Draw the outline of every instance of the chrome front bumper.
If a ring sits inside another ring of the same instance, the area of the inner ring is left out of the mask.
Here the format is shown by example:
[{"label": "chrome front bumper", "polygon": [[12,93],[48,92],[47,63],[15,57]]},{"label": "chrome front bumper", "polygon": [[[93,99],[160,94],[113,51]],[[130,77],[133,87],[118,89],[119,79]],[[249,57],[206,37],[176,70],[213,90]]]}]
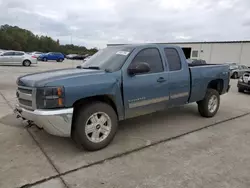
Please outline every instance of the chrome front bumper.
[{"label": "chrome front bumper", "polygon": [[42,128],[47,132],[50,134],[63,137],[70,137],[71,133],[71,129],[73,112],[73,108],[69,108],[53,110],[33,110],[35,111],[28,110],[19,106],[18,104],[13,112],[23,119],[33,121],[38,127]]}]

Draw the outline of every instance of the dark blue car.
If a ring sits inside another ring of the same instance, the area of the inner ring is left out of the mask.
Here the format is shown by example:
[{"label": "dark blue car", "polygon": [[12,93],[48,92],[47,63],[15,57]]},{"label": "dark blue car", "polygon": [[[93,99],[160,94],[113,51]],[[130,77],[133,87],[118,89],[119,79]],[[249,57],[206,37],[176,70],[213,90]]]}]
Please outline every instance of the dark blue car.
[{"label": "dark blue car", "polygon": [[64,55],[62,53],[58,52],[48,52],[50,53],[41,54],[38,58],[38,60],[45,61],[52,60],[56,60],[58,62],[62,62],[64,59]]}]

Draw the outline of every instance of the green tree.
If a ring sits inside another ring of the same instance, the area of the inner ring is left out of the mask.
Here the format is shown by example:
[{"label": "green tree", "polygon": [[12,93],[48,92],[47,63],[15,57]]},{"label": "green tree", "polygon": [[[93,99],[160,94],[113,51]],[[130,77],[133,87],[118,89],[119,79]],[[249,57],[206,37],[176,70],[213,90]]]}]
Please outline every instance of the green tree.
[{"label": "green tree", "polygon": [[59,39],[55,40],[54,41],[51,37],[34,35],[32,32],[25,29],[20,28],[16,26],[12,26],[5,24],[7,25],[4,25],[0,26],[0,49],[13,50],[17,50],[29,52],[33,51],[50,52],[55,52],[59,51],[65,54],[88,54],[92,55],[98,51],[96,48],[88,49],[86,47],[82,46],[78,46],[71,44],[64,45],[60,45]]}]

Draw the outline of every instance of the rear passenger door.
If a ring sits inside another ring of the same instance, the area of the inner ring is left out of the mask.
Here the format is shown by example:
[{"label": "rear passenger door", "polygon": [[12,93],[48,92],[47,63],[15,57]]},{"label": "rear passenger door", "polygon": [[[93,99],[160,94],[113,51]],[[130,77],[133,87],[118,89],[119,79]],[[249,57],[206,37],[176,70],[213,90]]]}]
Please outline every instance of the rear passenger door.
[{"label": "rear passenger door", "polygon": [[[190,89],[190,75],[189,70],[185,57],[180,56],[181,52],[177,50],[179,49],[174,48],[166,47],[168,48],[164,48],[164,50],[167,62],[169,73],[168,82],[168,86],[170,94],[170,98],[169,105],[172,106],[176,106],[185,104],[188,101]],[[181,63],[185,61],[186,64]]]}]

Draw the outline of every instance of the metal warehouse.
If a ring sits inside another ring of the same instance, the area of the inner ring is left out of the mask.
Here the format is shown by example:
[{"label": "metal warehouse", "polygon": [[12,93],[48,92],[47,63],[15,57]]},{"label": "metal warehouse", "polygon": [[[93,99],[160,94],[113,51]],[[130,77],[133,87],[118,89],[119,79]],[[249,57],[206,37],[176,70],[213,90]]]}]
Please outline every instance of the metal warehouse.
[{"label": "metal warehouse", "polygon": [[[205,60],[209,63],[214,63],[218,64],[227,63],[235,63],[250,66],[250,41],[215,41],[213,42],[194,42],[172,43],[162,43],[165,44],[169,44],[181,46],[186,56],[186,58],[197,59],[201,59]],[[108,44],[108,46],[114,45],[112,44]]]}]

